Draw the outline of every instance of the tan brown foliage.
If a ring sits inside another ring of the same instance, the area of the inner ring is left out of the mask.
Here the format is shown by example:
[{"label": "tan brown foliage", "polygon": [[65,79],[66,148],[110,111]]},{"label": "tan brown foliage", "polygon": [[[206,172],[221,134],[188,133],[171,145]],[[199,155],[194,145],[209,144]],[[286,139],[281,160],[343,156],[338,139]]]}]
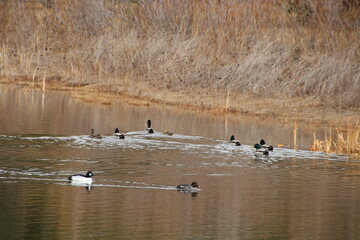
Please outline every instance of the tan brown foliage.
[{"label": "tan brown foliage", "polygon": [[89,1],[85,0],[19,0],[19,1],[0,1],[0,64],[2,77],[21,77],[26,76],[36,84],[41,83],[44,77],[58,79],[74,86],[85,85],[93,85],[113,91],[138,88],[138,92],[145,88],[184,91],[199,89],[206,89],[227,92],[231,89],[232,94],[243,94],[255,97],[313,97],[315,101],[335,107],[350,108],[360,108],[360,30],[360,11],[359,2],[355,0],[333,0],[329,1],[311,0],[272,1],[260,0],[254,1],[238,0],[218,1],[212,0],[204,1],[136,0],[138,1],[102,0]]},{"label": "tan brown foliage", "polygon": [[313,151],[323,151],[328,153],[331,152],[345,153],[351,155],[360,156],[360,126],[358,122],[355,126],[348,125],[347,129],[341,129],[340,127],[336,129],[335,135],[333,137],[331,129],[326,133],[325,131],[325,140],[320,140],[316,138],[315,133],[313,143],[311,149]]}]

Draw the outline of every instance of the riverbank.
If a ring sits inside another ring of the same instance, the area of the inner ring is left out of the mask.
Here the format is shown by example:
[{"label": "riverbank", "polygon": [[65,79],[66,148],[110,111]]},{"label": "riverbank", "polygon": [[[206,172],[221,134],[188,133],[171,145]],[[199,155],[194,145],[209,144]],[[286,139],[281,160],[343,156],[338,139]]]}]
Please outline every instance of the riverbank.
[{"label": "riverbank", "polygon": [[360,105],[360,84],[359,5],[355,2],[336,1],[330,5],[318,0],[312,2],[264,1],[181,1],[177,2],[149,1],[83,1],[56,0],[52,1],[4,1],[0,3],[4,13],[0,18],[0,78],[46,88],[70,89],[79,97],[93,101],[100,91],[106,100],[120,95],[132,102],[157,102],[180,107],[207,110],[222,114],[226,112],[248,114],[264,117],[274,117],[289,121],[300,121],[323,124],[341,124],[345,122],[357,122]]},{"label": "riverbank", "polygon": [[[32,88],[40,88],[44,91],[55,90],[69,91],[72,97],[84,101],[101,103],[105,105],[110,105],[119,102],[137,106],[151,106],[168,107],[185,110],[200,111],[204,113],[213,114],[231,115],[237,117],[247,116],[268,119],[276,119],[285,123],[302,123],[314,125],[318,125],[320,130],[324,131],[325,139],[317,139],[315,133],[311,150],[315,151],[335,152],[348,154],[354,156],[360,156],[360,127],[359,123],[360,115],[358,111],[354,111],[334,109],[322,104],[317,103],[312,99],[265,99],[260,97],[256,99],[248,96],[231,96],[231,92],[226,93],[200,91],[194,92],[180,92],[162,91],[148,88],[140,87],[136,90],[123,88],[122,91],[114,91],[108,88],[91,85],[85,86],[73,86],[55,81],[43,81],[43,85],[38,84],[32,85],[32,81],[26,81],[24,77],[21,82],[9,79],[0,81],[0,83],[9,84],[14,84]],[[294,132],[294,139],[296,139],[296,126]]]},{"label": "riverbank", "polygon": [[157,104],[206,111],[216,114],[243,114],[260,117],[280,119],[285,122],[294,121],[342,128],[356,125],[360,118],[360,53],[359,16],[360,6],[357,1],[336,0],[331,4],[318,0],[310,1],[239,1],[235,0],[221,1],[120,1],[100,0],[88,1],[53,0],[49,1],[1,1],[0,6],[4,13],[0,17],[0,78],[14,83],[47,89],[71,90],[73,96],[88,101],[97,101],[109,104],[114,101],[124,101],[139,105]]},{"label": "riverbank", "polygon": [[56,81],[52,79],[45,79],[45,86],[41,83],[34,84],[30,79],[25,77],[15,79],[8,78],[0,80],[0,83],[13,84],[43,89],[69,91],[71,92],[72,97],[89,102],[98,102],[104,104],[109,105],[117,101],[133,105],[145,106],[150,105],[164,105],[171,107],[197,111],[205,111],[211,114],[225,114],[254,116],[255,117],[279,119],[285,123],[290,122],[300,122],[310,124],[316,124],[326,127],[330,126],[341,127],[355,126],[360,121],[360,113],[359,109],[346,109],[334,108],[324,103],[312,98],[292,98],[284,99],[257,97],[246,95],[238,95],[231,92],[209,92],[205,90],[193,90],[178,92],[151,88],[148,86],[141,85],[134,87],[118,86],[116,90],[111,86],[99,86],[95,85],[77,86],[73,86],[69,83]]}]

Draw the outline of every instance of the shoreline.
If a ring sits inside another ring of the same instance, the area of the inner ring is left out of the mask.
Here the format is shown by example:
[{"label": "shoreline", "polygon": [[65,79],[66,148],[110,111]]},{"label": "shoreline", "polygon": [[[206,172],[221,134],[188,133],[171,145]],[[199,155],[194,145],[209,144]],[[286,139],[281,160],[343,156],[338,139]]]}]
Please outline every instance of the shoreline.
[{"label": "shoreline", "polygon": [[46,81],[45,87],[37,82],[32,86],[33,82],[22,78],[21,81],[8,78],[1,78],[0,84],[8,84],[17,85],[46,90],[70,91],[72,97],[89,102],[98,102],[106,105],[110,105],[115,101],[137,106],[162,105],[185,110],[200,111],[218,115],[246,115],[252,117],[278,119],[284,123],[295,122],[321,126],[326,127],[330,126],[337,127],[354,126],[360,122],[360,111],[356,111],[351,109],[337,109],[317,101],[312,98],[293,98],[281,99],[258,97],[256,98],[244,95],[239,97],[230,92],[225,93],[223,92],[193,90],[178,92],[168,90],[150,89],[146,86],[129,87],[123,86],[116,86],[116,91],[113,86],[99,86],[95,85],[77,86],[72,86],[68,83],[55,81]]}]

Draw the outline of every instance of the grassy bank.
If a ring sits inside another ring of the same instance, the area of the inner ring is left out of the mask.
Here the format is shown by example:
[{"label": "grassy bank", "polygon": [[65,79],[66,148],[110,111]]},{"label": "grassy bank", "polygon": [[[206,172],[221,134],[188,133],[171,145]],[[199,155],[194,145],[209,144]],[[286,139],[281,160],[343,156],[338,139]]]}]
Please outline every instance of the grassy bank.
[{"label": "grassy bank", "polygon": [[1,77],[15,81],[29,81],[33,86],[51,82],[65,86],[94,88],[99,91],[179,105],[199,107],[221,111],[235,111],[290,118],[297,115],[305,119],[330,121],[338,113],[355,117],[359,116],[360,98],[360,2],[356,0],[301,0],[283,1],[277,0],[237,1],[233,0],[223,1],[152,1],[148,0],[128,1],[106,0],[102,1],[70,0],[42,0],[22,1],[0,1],[0,61]]}]

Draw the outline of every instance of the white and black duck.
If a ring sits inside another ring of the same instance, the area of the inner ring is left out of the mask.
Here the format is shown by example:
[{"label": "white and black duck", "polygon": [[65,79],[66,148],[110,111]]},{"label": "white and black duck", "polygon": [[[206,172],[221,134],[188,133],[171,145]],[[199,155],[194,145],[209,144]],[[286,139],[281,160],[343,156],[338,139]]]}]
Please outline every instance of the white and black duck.
[{"label": "white and black duck", "polygon": [[240,141],[235,139],[234,135],[233,134],[230,138],[230,143],[232,143],[236,145],[237,146],[241,146],[241,145]]},{"label": "white and black duck", "polygon": [[151,127],[151,120],[148,120],[147,123],[147,127],[146,131],[150,134],[154,133],[154,131]]},{"label": "white and black duck", "polygon": [[117,137],[119,137],[121,139],[125,139],[125,135],[122,133],[119,132],[121,131],[117,128],[116,127],[114,135]]},{"label": "white and black duck", "polygon": [[273,151],[273,146],[272,145],[268,145],[266,144],[264,139],[261,139],[260,142],[261,147],[264,148],[269,151]]},{"label": "white and black duck", "polygon": [[93,171],[88,171],[85,175],[81,174],[73,175],[68,177],[68,181],[69,180],[73,182],[80,183],[84,183],[91,184],[92,182],[92,176],[93,176],[95,175],[91,172]]}]

